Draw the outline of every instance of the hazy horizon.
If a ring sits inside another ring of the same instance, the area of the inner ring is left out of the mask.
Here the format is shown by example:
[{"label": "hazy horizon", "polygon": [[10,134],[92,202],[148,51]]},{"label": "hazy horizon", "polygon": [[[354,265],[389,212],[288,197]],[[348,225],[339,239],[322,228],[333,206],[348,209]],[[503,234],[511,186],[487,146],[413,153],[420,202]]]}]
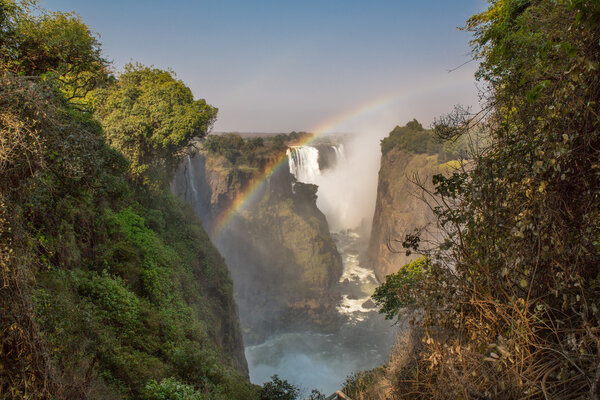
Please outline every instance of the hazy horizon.
[{"label": "hazy horizon", "polygon": [[113,62],[113,70],[118,73],[125,64],[132,61],[174,71],[196,96],[219,108],[218,119],[213,130],[219,132],[280,132],[305,131],[321,133],[332,131],[356,131],[356,127],[374,119],[390,128],[416,117],[426,126],[435,118],[449,111],[455,103],[477,106],[477,92],[473,75],[477,63],[471,62],[449,73],[470,59],[468,42],[471,38],[468,32],[459,31],[456,27],[463,26],[467,18],[484,7],[483,0],[460,0],[456,2],[430,0],[419,3],[385,0],[375,3],[336,1],[320,2],[312,0],[299,3],[274,1],[245,2],[237,0],[213,2],[183,0],[163,2],[132,0],[99,2],[83,0],[40,0],[40,6],[55,11],[75,11],[91,29],[99,34],[105,57]]}]

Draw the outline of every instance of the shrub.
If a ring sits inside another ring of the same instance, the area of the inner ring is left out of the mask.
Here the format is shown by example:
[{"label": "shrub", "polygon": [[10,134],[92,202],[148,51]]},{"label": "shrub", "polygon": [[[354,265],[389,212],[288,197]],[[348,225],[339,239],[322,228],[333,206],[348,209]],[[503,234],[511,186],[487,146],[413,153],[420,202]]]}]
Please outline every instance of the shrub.
[{"label": "shrub", "polygon": [[195,390],[193,386],[182,383],[172,377],[163,379],[159,382],[155,380],[150,381],[146,386],[145,391],[145,400],[206,400],[207,397]]},{"label": "shrub", "polygon": [[420,294],[420,286],[428,273],[430,266],[430,261],[425,257],[420,257],[401,268],[397,273],[393,274],[387,275],[384,283],[377,288],[372,296],[373,300],[380,308],[380,312],[385,314],[386,319],[391,319],[398,315],[401,309],[414,305],[417,301],[416,297]]},{"label": "shrub", "polygon": [[281,380],[277,374],[271,377],[271,381],[264,384],[263,388],[260,392],[260,400],[296,400],[300,393],[300,389],[297,387],[291,384],[286,380]]}]

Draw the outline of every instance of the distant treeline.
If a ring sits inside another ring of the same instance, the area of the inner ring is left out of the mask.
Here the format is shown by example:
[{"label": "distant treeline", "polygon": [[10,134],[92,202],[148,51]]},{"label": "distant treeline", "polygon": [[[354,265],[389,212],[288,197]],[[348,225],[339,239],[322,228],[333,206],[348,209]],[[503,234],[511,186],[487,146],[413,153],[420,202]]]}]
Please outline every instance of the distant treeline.
[{"label": "distant treeline", "polygon": [[461,158],[466,156],[467,152],[467,141],[465,137],[461,137],[454,141],[443,141],[435,134],[434,130],[426,129],[415,118],[402,127],[396,126],[387,137],[381,140],[381,147],[382,155],[387,154],[391,149],[395,148],[403,150],[408,152],[420,154],[439,154],[440,163]]},{"label": "distant treeline", "polygon": [[228,133],[216,135],[210,135],[206,137],[203,146],[209,153],[223,156],[234,166],[259,167],[270,160],[280,156],[289,146],[298,143],[312,135],[306,132],[292,132],[288,134],[278,134],[273,136],[263,137],[244,138],[239,133]]}]

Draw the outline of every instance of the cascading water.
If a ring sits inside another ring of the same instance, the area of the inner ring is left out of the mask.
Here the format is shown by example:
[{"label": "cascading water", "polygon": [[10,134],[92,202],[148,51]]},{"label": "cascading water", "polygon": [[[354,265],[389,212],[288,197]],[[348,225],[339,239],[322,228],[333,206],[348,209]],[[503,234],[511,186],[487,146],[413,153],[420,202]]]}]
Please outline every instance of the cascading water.
[{"label": "cascading water", "polygon": [[196,204],[198,200],[198,191],[196,187],[196,182],[194,174],[194,169],[190,155],[187,155],[186,160],[186,171],[188,175],[188,179],[185,181],[189,182],[191,189],[192,193],[191,194],[192,198],[190,203],[192,204]]},{"label": "cascading water", "polygon": [[[337,310],[338,315],[327,314],[326,318],[335,319],[329,327],[336,331],[327,333],[313,331],[309,329],[273,334],[262,343],[246,347],[246,354],[252,382],[263,385],[274,374],[306,389],[317,388],[325,393],[331,393],[340,388],[347,376],[360,370],[370,369],[386,361],[397,330],[377,312],[369,298],[377,284],[372,271],[360,265],[360,256],[366,249],[366,238],[359,236],[366,231],[347,229],[358,227],[365,214],[372,214],[372,210],[366,210],[361,199],[376,191],[360,176],[370,164],[365,164],[363,154],[350,147],[347,154],[342,144],[330,145],[298,146],[288,149],[289,171],[300,182],[318,184],[317,206],[326,216],[329,228],[343,261],[343,272],[333,291],[331,298],[339,298],[338,304],[326,304],[333,313]],[[203,155],[186,157],[182,164],[177,181],[173,183],[173,191],[193,205],[197,213],[210,228],[213,216],[213,189],[220,190],[221,186],[209,180],[215,178],[206,168],[206,160]],[[230,264],[245,267],[237,270],[238,291],[241,283],[252,282],[253,276],[247,272],[248,261],[246,257],[249,253],[262,251],[260,247],[240,247],[240,242],[234,239],[237,232],[232,228],[229,236],[213,239]],[[250,319],[254,315],[248,304],[261,304],[246,302],[246,317]],[[257,299],[264,299],[264,293],[255,290]],[[248,296],[243,290],[251,291],[250,286],[243,286],[242,294]],[[261,275],[261,279],[271,280],[269,275]],[[265,325],[264,329],[267,333],[270,325]],[[262,259],[257,255],[253,255],[256,260]]]},{"label": "cascading water", "polygon": [[331,146],[334,151],[336,155],[336,163],[338,164],[344,161],[345,159],[344,147],[343,144],[338,144],[340,145],[335,145]]},{"label": "cascading water", "polygon": [[299,182],[308,183],[315,183],[318,176],[320,176],[320,171],[318,159],[319,157],[319,150],[310,146],[294,146],[289,148],[286,153],[288,158],[290,172]]},{"label": "cascading water", "polygon": [[344,270],[336,289],[342,294],[342,299],[337,308],[339,313],[346,317],[346,321],[336,333],[326,334],[310,331],[292,332],[275,335],[262,344],[246,347],[245,353],[249,366],[251,381],[259,385],[269,381],[271,376],[275,374],[305,389],[317,388],[322,392],[328,394],[338,390],[349,375],[362,370],[369,370],[386,362],[395,338],[397,330],[379,314],[370,300],[370,296],[377,286],[377,281],[372,271],[360,266],[359,256],[365,249],[365,244],[358,234],[349,230],[332,234],[343,259]]},{"label": "cascading water", "polygon": [[[378,283],[373,271],[360,265],[360,255],[366,251],[366,242],[355,230],[338,228],[332,234],[343,261],[344,270],[336,289],[341,295],[341,300],[337,306],[338,313],[345,317],[345,322],[337,332],[329,334],[307,331],[295,332],[273,335],[264,343],[246,348],[246,355],[249,365],[251,382],[262,384],[275,374],[305,389],[316,388],[327,394],[339,389],[346,377],[357,371],[371,369],[386,362],[396,335],[397,329],[381,316],[370,299]],[[302,183],[319,183],[319,194],[323,189],[325,201],[337,206],[336,214],[343,205],[340,200],[341,193],[336,192],[334,187],[320,186],[332,184],[336,168],[348,168],[349,160],[346,160],[343,145],[332,146],[335,156],[335,164],[332,169],[321,173],[318,164],[318,149],[307,146],[294,147],[288,150],[290,172]],[[323,210],[329,221],[333,214]]]}]

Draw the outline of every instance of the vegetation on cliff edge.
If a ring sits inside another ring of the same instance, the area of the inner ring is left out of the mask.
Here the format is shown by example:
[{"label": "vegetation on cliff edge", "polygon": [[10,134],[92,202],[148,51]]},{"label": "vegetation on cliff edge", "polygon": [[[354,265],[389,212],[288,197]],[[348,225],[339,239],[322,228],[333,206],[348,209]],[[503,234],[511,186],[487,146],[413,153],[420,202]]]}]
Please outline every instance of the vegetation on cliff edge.
[{"label": "vegetation on cliff edge", "polygon": [[396,126],[389,134],[389,135],[381,140],[381,151],[382,155],[386,155],[391,149],[399,149],[410,153],[423,154],[438,154],[440,163],[461,158],[467,156],[468,142],[464,136],[452,141],[445,141],[439,138],[433,130],[424,128],[415,118],[402,127]]},{"label": "vegetation on cliff edge", "polygon": [[[426,253],[429,268],[420,268],[418,285],[412,283],[410,270],[391,277],[380,301],[388,315],[402,313],[402,305],[423,312],[424,340],[394,379],[394,397],[435,399],[458,398],[559,398],[563,399],[598,398],[600,387],[600,169],[598,161],[600,156],[600,73],[600,8],[597,1],[504,0],[491,2],[488,9],[468,20],[467,29],[474,33],[474,56],[482,61],[476,76],[488,84],[484,111],[474,116],[459,112],[441,119],[435,131],[445,139],[454,139],[473,123],[484,124],[491,143],[483,151],[472,153],[470,167],[448,176],[436,176],[430,202],[444,235],[437,249]],[[420,251],[418,237],[406,237],[405,245],[412,251]]]},{"label": "vegetation on cliff edge", "polygon": [[[210,242],[194,212],[149,176],[143,183],[136,179],[140,159],[161,159],[165,169],[158,176],[168,173],[165,157],[178,152],[193,134],[200,134],[213,117],[215,110],[190,98],[188,89],[166,72],[141,68],[125,73],[153,73],[176,90],[190,107],[182,106],[189,121],[199,121],[193,131],[181,133],[178,122],[148,109],[140,97],[129,98],[136,110],[156,120],[154,126],[166,127],[136,136],[138,148],[133,155],[127,142],[115,140],[115,135],[130,135],[129,131],[102,126],[90,111],[102,110],[101,120],[110,112],[111,96],[122,88],[121,81],[110,77],[97,40],[75,14],[34,12],[35,3],[0,0],[0,398],[53,399],[208,399],[255,398],[258,394],[248,380],[229,274],[221,256]],[[106,135],[113,147],[106,145]]]}]

